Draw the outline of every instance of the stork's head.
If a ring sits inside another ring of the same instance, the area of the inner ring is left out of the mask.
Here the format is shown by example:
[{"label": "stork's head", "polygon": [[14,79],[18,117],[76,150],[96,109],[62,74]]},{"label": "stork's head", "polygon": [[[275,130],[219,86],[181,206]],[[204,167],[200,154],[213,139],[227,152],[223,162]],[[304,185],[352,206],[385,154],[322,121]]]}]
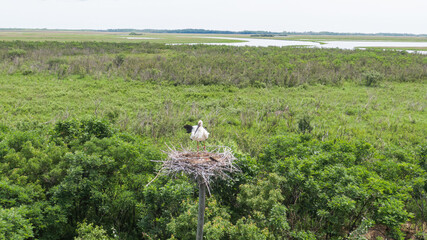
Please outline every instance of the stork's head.
[{"label": "stork's head", "polygon": [[203,123],[202,120],[199,120],[198,125],[199,127],[202,126]]}]

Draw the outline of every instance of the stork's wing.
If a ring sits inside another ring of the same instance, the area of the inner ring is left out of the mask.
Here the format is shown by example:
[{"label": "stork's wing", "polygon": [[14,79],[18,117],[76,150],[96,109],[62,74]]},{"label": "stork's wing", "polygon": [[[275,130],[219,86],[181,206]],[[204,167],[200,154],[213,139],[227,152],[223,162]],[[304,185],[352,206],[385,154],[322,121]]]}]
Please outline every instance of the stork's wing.
[{"label": "stork's wing", "polygon": [[185,125],[184,128],[186,129],[187,133],[191,133],[192,131],[193,126],[189,125]]}]

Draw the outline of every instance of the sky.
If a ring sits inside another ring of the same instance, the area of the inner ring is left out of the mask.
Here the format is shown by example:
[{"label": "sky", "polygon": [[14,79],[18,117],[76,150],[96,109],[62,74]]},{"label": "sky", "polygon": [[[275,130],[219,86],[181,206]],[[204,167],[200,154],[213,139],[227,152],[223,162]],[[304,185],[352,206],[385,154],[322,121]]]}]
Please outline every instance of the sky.
[{"label": "sky", "polygon": [[280,0],[0,0],[0,28],[37,28],[60,29],[113,29],[122,28],[145,29],[174,29],[197,28],[213,30],[229,30],[233,31],[252,30],[275,31],[275,32],[290,31],[302,32],[307,31],[355,32],[366,33],[402,33],[427,34],[427,0]]}]

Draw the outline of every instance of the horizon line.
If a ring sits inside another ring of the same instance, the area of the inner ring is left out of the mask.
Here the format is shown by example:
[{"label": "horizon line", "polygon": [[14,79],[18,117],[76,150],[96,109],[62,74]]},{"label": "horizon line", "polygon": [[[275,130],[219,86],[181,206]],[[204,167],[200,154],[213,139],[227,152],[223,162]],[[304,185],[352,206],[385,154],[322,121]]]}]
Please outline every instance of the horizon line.
[{"label": "horizon line", "polygon": [[392,32],[375,32],[377,33],[369,32],[371,33],[363,32],[345,32],[323,31],[282,31],[282,32],[262,30],[237,30],[239,31],[231,30],[216,30],[200,28],[191,28],[169,29],[163,29],[147,28],[143,29],[133,28],[113,28],[101,29],[79,28],[36,28],[4,27],[0,27],[0,31],[11,30],[13,31],[24,30],[55,31],[87,31],[110,32],[130,32],[134,31],[138,32],[157,33],[167,33],[165,32],[174,33],[211,33],[236,34],[255,34],[253,33],[262,34],[260,33],[274,34],[300,34],[298,33],[307,35],[309,33],[316,35],[322,35],[320,34],[328,35],[332,34],[339,35],[394,35],[427,36],[427,33],[420,33],[422,34],[404,32],[406,33]]}]

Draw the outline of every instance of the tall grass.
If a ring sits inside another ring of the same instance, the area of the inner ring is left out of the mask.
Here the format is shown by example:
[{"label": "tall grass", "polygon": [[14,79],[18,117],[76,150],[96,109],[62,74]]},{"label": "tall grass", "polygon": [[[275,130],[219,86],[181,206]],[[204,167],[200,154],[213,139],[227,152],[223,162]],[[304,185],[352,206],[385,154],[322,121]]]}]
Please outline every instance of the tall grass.
[{"label": "tall grass", "polygon": [[375,88],[353,83],[344,83],[340,86],[306,85],[290,88],[277,87],[265,88],[249,87],[240,89],[232,86],[211,85],[207,86],[173,86],[133,81],[124,81],[120,78],[100,78],[72,76],[60,80],[55,76],[33,75],[0,76],[0,122],[8,126],[17,126],[22,122],[34,121],[49,124],[60,120],[93,116],[107,119],[115,124],[121,130],[134,132],[163,146],[165,142],[176,144],[191,145],[191,141],[181,126],[188,124],[194,124],[201,118],[211,134],[208,144],[213,145],[225,144],[235,146],[237,150],[256,156],[271,136],[288,132],[310,132],[319,139],[339,138],[351,141],[355,139],[366,139],[382,148],[392,144],[404,146],[415,146],[425,140],[427,124],[424,112],[427,106],[424,102],[426,85],[422,83],[399,83],[385,82]]},{"label": "tall grass", "polygon": [[366,81],[367,76],[381,76],[381,79],[404,82],[419,82],[427,79],[427,64],[426,56],[394,51],[370,50],[352,50],[279,47],[258,48],[221,46],[187,45],[176,46],[146,43],[116,43],[94,42],[15,42],[0,42],[0,71],[9,74],[30,74],[39,73],[55,75],[61,78],[71,75],[114,78],[119,77],[124,79],[165,84],[186,85],[198,84],[207,85],[218,84],[245,87],[249,86],[258,87],[284,86],[289,87],[304,84],[312,84],[316,83],[334,85],[347,81],[362,83]]}]

